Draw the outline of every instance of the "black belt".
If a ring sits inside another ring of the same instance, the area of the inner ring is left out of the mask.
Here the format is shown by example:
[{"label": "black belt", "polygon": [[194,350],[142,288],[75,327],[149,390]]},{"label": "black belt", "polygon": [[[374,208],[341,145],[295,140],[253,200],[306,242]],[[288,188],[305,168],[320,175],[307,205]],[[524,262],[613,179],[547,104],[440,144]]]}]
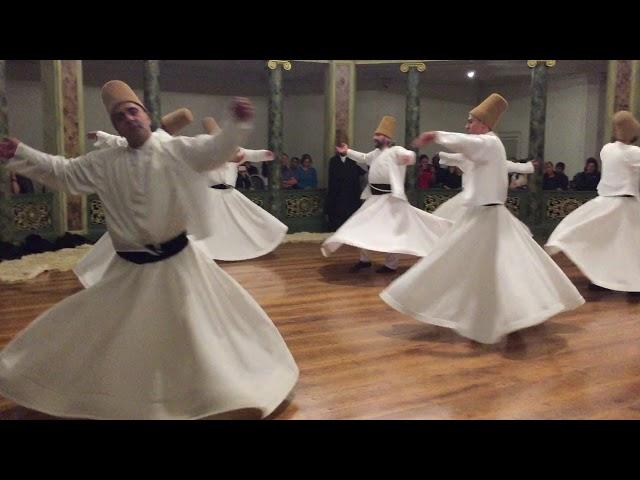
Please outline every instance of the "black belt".
[{"label": "black belt", "polygon": [[233,188],[232,186],[225,184],[216,184],[218,185],[213,185],[209,188],[220,189],[228,189]]},{"label": "black belt", "polygon": [[488,204],[484,204],[481,206],[497,206],[502,204],[499,203],[492,203]]},{"label": "black belt", "polygon": [[132,263],[141,264],[152,263],[164,260],[175,255],[184,249],[187,245],[189,241],[186,232],[182,232],[182,233],[170,240],[159,245],[159,248],[153,245],[145,245],[146,248],[157,253],[156,255],[145,252],[139,252],[117,251],[116,252],[120,257]]},{"label": "black belt", "polygon": [[372,195],[381,195],[390,194],[391,192],[391,185],[389,184],[372,184],[374,183],[370,184],[371,190]]}]

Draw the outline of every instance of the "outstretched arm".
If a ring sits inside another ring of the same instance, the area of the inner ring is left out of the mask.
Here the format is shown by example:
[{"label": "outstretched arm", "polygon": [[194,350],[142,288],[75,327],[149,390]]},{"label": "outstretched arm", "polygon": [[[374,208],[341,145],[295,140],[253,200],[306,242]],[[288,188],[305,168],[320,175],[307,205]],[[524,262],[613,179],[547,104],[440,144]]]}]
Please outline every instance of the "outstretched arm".
[{"label": "outstretched arm", "polygon": [[120,136],[114,135],[101,131],[94,131],[87,134],[88,139],[94,141],[94,147],[101,149],[122,146],[127,147],[128,143],[126,139]]},{"label": "outstretched arm", "polygon": [[29,147],[15,138],[4,138],[0,143],[0,160],[8,169],[41,183],[53,189],[76,195],[96,192],[96,186],[100,180],[100,173],[99,162],[89,154],[71,159],[47,154]]},{"label": "outstretched arm", "polygon": [[396,152],[394,159],[395,163],[399,165],[414,165],[416,162],[416,156],[415,152],[406,149],[400,146],[396,146],[392,148],[394,148]]},{"label": "outstretched arm", "polygon": [[470,161],[464,154],[458,153],[439,152],[440,165],[451,166],[455,166],[459,168],[464,172],[465,170],[465,164]]},{"label": "outstretched arm", "polygon": [[336,150],[342,155],[346,155],[350,158],[355,161],[359,164],[366,165],[370,165],[374,158],[378,156],[381,150],[376,149],[368,153],[364,153],[353,150],[348,148],[347,144],[342,144],[339,149],[337,146]]},{"label": "outstretched arm", "polygon": [[260,162],[264,162],[273,161],[275,157],[272,151],[266,150],[254,150],[242,148],[239,148],[236,157],[238,159],[238,163],[251,162],[255,163]]},{"label": "outstretched arm", "polygon": [[413,145],[419,148],[434,142],[439,144],[457,153],[461,153],[471,158],[472,153],[478,149],[484,146],[485,140],[482,135],[462,134],[464,133],[437,131],[423,132],[419,137],[414,140]]},{"label": "outstretched arm", "polygon": [[210,135],[199,135],[195,137],[177,137],[167,141],[163,144],[173,156],[184,161],[197,172],[202,172],[214,169],[227,161],[238,162],[237,151],[240,145],[246,142],[247,138],[253,127],[252,122],[254,115],[253,107],[248,99],[235,98],[231,104],[232,118],[228,125],[219,133],[214,136]]},{"label": "outstretched arm", "polygon": [[534,162],[530,162],[522,163],[510,161],[506,161],[508,173],[530,174],[534,173]]}]

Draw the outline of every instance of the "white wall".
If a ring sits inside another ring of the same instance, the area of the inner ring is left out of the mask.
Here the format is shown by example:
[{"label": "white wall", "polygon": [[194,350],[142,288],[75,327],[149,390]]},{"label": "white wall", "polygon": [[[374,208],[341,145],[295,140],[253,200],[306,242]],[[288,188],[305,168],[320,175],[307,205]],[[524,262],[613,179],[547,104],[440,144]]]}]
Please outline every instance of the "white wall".
[{"label": "white wall", "polygon": [[[529,84],[517,83],[519,84],[485,86],[484,90],[481,96],[483,99],[491,93],[495,92],[499,93],[505,97],[509,103],[509,107],[502,117],[496,129],[497,135],[517,135],[519,139],[518,148],[516,158],[520,159],[528,157],[530,111],[531,101]],[[546,136],[549,136],[549,129],[547,128]],[[550,109],[548,104],[547,113]],[[548,146],[549,141],[545,142]]]},{"label": "white wall", "polygon": [[[355,140],[353,144],[356,150],[369,151],[373,148],[372,135],[383,115],[394,115],[397,121],[396,144],[405,146],[405,128],[406,98],[404,94],[376,91],[358,91],[356,97],[355,124],[354,128]],[[473,105],[468,99],[469,95],[464,95],[460,102],[424,96],[420,97],[420,132],[431,130],[443,130],[463,132],[468,113]],[[430,156],[443,149],[436,145],[431,145],[419,152]]]},{"label": "white wall", "polygon": [[328,158],[324,158],[325,113],[325,100],[324,95],[318,94],[310,95],[284,95],[283,128],[284,133],[283,144],[283,150],[291,157],[296,156],[300,158],[302,154],[306,153],[310,154],[313,160],[313,165],[317,172],[319,189],[327,186]]},{"label": "white wall", "polygon": [[398,145],[404,145],[404,138],[405,134],[404,130],[406,99],[405,95],[382,91],[357,91],[356,96],[354,118],[354,139],[352,139],[352,149],[363,152],[369,152],[375,148],[372,139],[374,131],[377,128],[382,117],[386,115],[390,115],[395,117],[397,122],[396,127],[396,134],[394,140]]},{"label": "white wall", "polygon": [[[441,100],[422,97],[420,104],[420,132],[435,130],[451,131],[456,132],[464,132],[464,128],[470,109],[473,108],[473,103],[464,101],[460,102],[456,102],[448,100]],[[443,150],[442,146],[432,144],[420,150],[420,154],[425,153],[431,157],[437,152]]]},{"label": "white wall", "polygon": [[6,79],[6,93],[8,106],[9,134],[19,139],[30,146],[42,150],[44,146],[43,133],[43,107],[41,86],[40,82],[28,81],[13,81]]},{"label": "white wall", "polygon": [[[587,156],[598,156],[603,143],[603,116],[606,76],[581,74],[562,78],[550,78],[548,88],[545,158],[553,162],[564,161],[570,176],[581,170]],[[463,131],[467,113],[475,105],[477,93],[481,98],[496,90],[509,100],[510,106],[497,129],[498,133],[520,132],[520,139],[518,157],[523,159],[528,153],[530,95],[528,82],[483,85],[478,92],[471,88],[462,86],[425,86],[421,87],[420,131],[435,129],[457,131]],[[325,103],[323,94],[301,94],[284,96],[284,150],[291,156],[299,156],[305,153],[311,154],[319,176],[320,186],[326,186],[326,159],[323,152]],[[356,94],[353,148],[366,151],[372,148],[372,135],[382,115],[394,115],[398,122],[396,140],[398,144],[404,145],[405,93],[376,90],[358,90]],[[43,108],[41,87],[39,81],[6,79],[10,133],[36,148],[43,149]],[[164,114],[183,106],[192,109],[196,121],[183,131],[187,136],[201,133],[200,118],[210,115],[220,119],[226,115],[226,109],[231,97],[192,93],[165,92],[161,94],[162,110]],[[115,133],[101,102],[99,86],[84,85],[85,124],[86,132],[99,129]],[[250,97],[256,106],[256,125],[246,147],[257,149],[267,148],[268,100],[266,96]],[[423,151],[430,155],[439,150],[438,146],[430,146]],[[142,98],[142,92],[137,88],[136,93]]]},{"label": "white wall", "polygon": [[[599,152],[603,145],[602,118],[603,99],[606,94],[606,79],[600,76],[582,74],[559,78],[549,78],[548,84],[545,139],[545,160],[555,163],[561,161],[565,163],[568,176],[572,176],[583,169],[585,159],[591,156],[599,158]],[[528,156],[529,136],[530,95],[528,84],[520,84],[494,84],[485,86],[483,90],[484,97],[494,91],[501,93],[509,102],[509,108],[501,120],[496,130],[499,135],[519,131],[521,140],[519,150],[519,159]]]}]

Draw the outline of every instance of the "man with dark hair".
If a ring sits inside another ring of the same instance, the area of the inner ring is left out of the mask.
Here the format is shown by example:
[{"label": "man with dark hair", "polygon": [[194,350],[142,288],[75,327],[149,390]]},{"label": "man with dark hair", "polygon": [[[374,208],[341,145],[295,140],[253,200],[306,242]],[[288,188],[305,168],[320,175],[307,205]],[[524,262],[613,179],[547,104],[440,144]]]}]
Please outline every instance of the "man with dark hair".
[{"label": "man with dark hair", "polygon": [[321,251],[326,256],[330,255],[344,244],[358,247],[360,251],[360,260],[349,270],[354,273],[372,266],[369,250],[387,253],[384,265],[376,270],[377,273],[392,273],[397,270],[400,254],[426,256],[435,243],[451,227],[451,222],[440,218],[412,206],[408,201],[404,190],[406,166],[415,164],[415,153],[400,146],[391,146],[396,127],[396,121],[394,117],[384,115],[373,135],[375,150],[366,154],[352,150],[345,142],[335,148],[340,155],[346,155],[360,163],[369,165],[369,184],[361,196],[366,201],[337,231],[322,244]]},{"label": "man with dark hair", "polygon": [[555,168],[555,174],[557,178],[557,184],[559,189],[563,190],[567,190],[569,186],[569,180],[567,176],[564,172],[565,172],[565,162],[557,162]]},{"label": "man with dark hair", "polygon": [[[333,232],[342,226],[350,216],[358,210],[362,204],[360,197],[362,192],[361,183],[361,178],[367,171],[345,153],[337,153],[329,161],[328,186],[324,208],[324,212],[328,219],[328,229]],[[345,134],[337,135],[337,144],[348,143],[348,139]]]},{"label": "man with dark hair", "polygon": [[584,171],[576,174],[573,180],[575,190],[588,191],[593,191],[597,190],[598,183],[600,182],[601,175],[599,171],[598,163],[596,159],[591,157],[586,160],[585,164]]}]

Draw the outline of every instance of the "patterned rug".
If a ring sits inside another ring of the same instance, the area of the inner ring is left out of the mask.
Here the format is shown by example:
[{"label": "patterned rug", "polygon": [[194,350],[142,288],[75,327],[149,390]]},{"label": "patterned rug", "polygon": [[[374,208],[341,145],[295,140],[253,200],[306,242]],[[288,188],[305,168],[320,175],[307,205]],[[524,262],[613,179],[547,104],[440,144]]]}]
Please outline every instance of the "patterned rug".
[{"label": "patterned rug", "polygon": [[[71,249],[64,249],[52,252],[28,255],[16,260],[9,260],[0,262],[0,282],[11,283],[20,282],[33,278],[46,271],[51,271],[55,270],[63,272],[72,269],[92,247],[92,245],[84,245]],[[287,235],[282,243],[299,243],[303,242],[314,243],[321,243],[332,234],[330,233],[317,233],[301,232]]]}]

